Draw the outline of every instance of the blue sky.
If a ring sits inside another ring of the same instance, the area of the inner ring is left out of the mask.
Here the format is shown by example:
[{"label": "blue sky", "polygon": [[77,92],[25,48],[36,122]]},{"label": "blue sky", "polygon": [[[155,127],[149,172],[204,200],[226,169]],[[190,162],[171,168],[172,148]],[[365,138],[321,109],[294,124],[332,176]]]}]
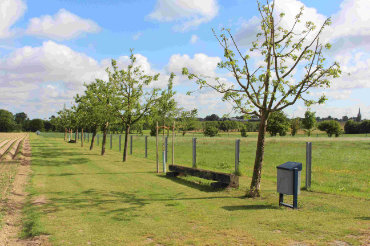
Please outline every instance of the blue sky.
[{"label": "blue sky", "polygon": [[[114,0],[0,0],[0,80],[0,108],[6,108],[14,113],[24,111],[32,118],[38,117],[47,118],[62,108],[64,104],[70,105],[75,94],[83,91],[83,83],[91,81],[96,77],[105,78],[104,70],[109,64],[111,58],[118,59],[123,67],[126,63],[130,48],[134,48],[139,62],[148,73],[160,72],[162,76],[158,86],[164,87],[169,73],[174,72],[178,75],[175,83],[176,98],[181,106],[186,109],[199,108],[200,116],[216,113],[220,115],[232,113],[230,104],[222,102],[216,93],[206,90],[187,97],[185,92],[195,88],[194,82],[188,81],[180,75],[181,67],[186,66],[202,74],[228,78],[227,73],[216,69],[217,64],[223,56],[223,52],[212,33],[211,28],[230,27],[233,33],[240,38],[241,45],[255,35],[256,27],[253,20],[258,18],[257,5],[254,0]],[[360,107],[364,117],[370,118],[370,90],[369,73],[370,57],[370,19],[366,10],[370,9],[369,0],[332,0],[328,1],[308,0],[277,0],[278,11],[286,12],[288,18],[295,15],[301,5],[305,6],[306,19],[311,20],[318,24],[327,17],[332,16],[333,23],[324,38],[333,44],[333,50],[328,54],[329,60],[339,62],[345,75],[332,82],[332,86],[324,92],[330,100],[324,105],[311,107],[320,116],[329,116],[340,117],[344,115],[354,116]],[[302,103],[298,103],[285,111],[291,116],[302,116],[306,109]],[[323,91],[315,90],[314,95],[322,95]]]}]

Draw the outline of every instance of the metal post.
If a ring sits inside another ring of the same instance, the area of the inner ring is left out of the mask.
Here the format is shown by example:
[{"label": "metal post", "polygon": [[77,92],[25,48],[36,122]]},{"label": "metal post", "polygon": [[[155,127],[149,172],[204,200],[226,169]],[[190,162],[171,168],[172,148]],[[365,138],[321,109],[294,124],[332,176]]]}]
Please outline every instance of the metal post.
[{"label": "metal post", "polygon": [[298,207],[298,170],[296,169],[294,169],[294,174],[292,175],[294,175],[293,179],[294,177],[293,188],[293,209],[297,209]]},{"label": "metal post", "polygon": [[239,168],[240,158],[240,139],[237,139],[235,142],[235,172],[238,176],[240,172]]},{"label": "metal post", "polygon": [[133,137],[131,134],[130,139],[130,155],[132,155],[133,148],[132,144],[133,146]]},{"label": "metal post", "polygon": [[174,165],[174,142],[175,128],[175,121],[173,122],[172,137],[172,165]]},{"label": "metal post", "polygon": [[163,161],[163,173],[166,173],[166,161],[165,156],[166,154],[164,150],[163,151],[162,157]]},{"label": "metal post", "polygon": [[306,142],[306,189],[309,189],[311,186],[311,173],[312,155],[312,142]]},{"label": "metal post", "polygon": [[193,143],[193,153],[192,151],[193,155],[193,168],[196,168],[196,138],[194,138],[192,139]]},{"label": "metal post", "polygon": [[148,147],[148,136],[145,136],[145,158],[149,157],[148,156],[148,151],[147,153]]},{"label": "metal post", "polygon": [[112,134],[110,134],[110,149],[112,149]]},{"label": "metal post", "polygon": [[158,145],[158,120],[156,123],[156,161],[157,173],[159,173],[159,160]]},{"label": "metal post", "polygon": [[167,160],[168,153],[168,137],[165,137],[165,160],[167,163],[168,159]]},{"label": "metal post", "polygon": [[119,152],[121,152],[121,135],[119,135]]}]

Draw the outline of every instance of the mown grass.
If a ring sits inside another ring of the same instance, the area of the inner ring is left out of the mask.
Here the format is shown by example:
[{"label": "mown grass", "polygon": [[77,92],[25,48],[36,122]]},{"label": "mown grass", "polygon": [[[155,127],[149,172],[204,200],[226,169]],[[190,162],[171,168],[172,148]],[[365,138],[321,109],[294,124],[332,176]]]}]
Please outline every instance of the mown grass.
[{"label": "mown grass", "polygon": [[[296,242],[310,243],[316,245],[325,245],[336,240],[343,241],[354,244],[361,244],[361,237],[369,236],[369,203],[368,194],[363,195],[364,191],[353,192],[342,195],[302,191],[299,200],[299,210],[295,211],[285,208],[279,208],[276,190],[275,164],[266,164],[262,184],[262,197],[257,199],[245,199],[244,195],[250,181],[249,175],[242,176],[240,180],[240,189],[213,191],[206,182],[198,182],[190,178],[170,178],[154,173],[156,163],[151,158],[147,160],[141,157],[129,156],[129,162],[121,163],[121,154],[117,151],[109,151],[109,143],[106,156],[100,156],[98,148],[90,152],[87,146],[81,148],[79,144],[66,144],[59,138],[47,138],[31,135],[33,177],[31,183],[32,196],[30,201],[44,196],[45,204],[34,205],[32,212],[25,211],[26,217],[31,219],[28,232],[45,232],[51,235],[50,239],[54,245],[158,245],[204,245],[265,244],[284,245]],[[293,156],[295,143],[285,143],[277,148],[270,146],[267,151],[280,154],[289,150]],[[180,158],[181,152],[175,156]],[[35,217],[29,216],[31,212]]]},{"label": "mown grass", "polygon": [[[370,177],[368,165],[370,145],[370,139],[363,134],[359,137],[355,135],[337,138],[330,138],[322,134],[325,137],[306,137],[302,135],[295,137],[267,137],[266,142],[264,164],[262,175],[263,179],[276,180],[276,166],[289,161],[301,162],[304,167],[302,171],[302,178],[304,182],[306,155],[306,142],[311,141],[313,145],[312,156],[312,190],[323,192],[370,198],[370,188],[369,183]],[[229,173],[235,173],[235,140],[238,136],[226,137],[209,138],[197,136],[197,167],[207,169]],[[252,174],[256,148],[256,136],[241,139],[240,154],[240,172],[249,178]],[[175,136],[175,164],[192,166],[192,137]],[[133,136],[133,157],[145,157],[145,136]],[[155,143],[155,137],[148,137],[148,160],[156,160]],[[119,135],[112,135],[112,150],[119,152]],[[169,135],[168,144],[168,154],[167,163],[172,163],[172,139]],[[160,165],[162,168],[162,158],[163,140],[162,135],[159,139],[159,151]],[[64,138],[62,134],[51,133],[44,136]],[[110,135],[107,136],[106,150],[110,152]],[[96,141],[96,147],[101,147],[103,137],[99,135],[99,146]],[[85,145],[89,145],[87,135],[86,135]],[[123,151],[123,134],[121,143]],[[76,146],[81,146],[79,141]]]}]

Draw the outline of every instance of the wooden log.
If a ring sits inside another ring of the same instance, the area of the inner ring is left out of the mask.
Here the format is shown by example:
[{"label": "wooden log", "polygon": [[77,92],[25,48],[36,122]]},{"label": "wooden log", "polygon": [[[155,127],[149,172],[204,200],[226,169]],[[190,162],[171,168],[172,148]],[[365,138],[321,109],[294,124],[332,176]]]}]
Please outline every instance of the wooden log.
[{"label": "wooden log", "polygon": [[[239,186],[239,177],[233,174],[230,174],[219,172],[194,168],[175,165],[169,165],[169,170],[175,173],[182,173],[188,175],[194,176],[210,180],[214,180],[219,182],[223,184],[224,185],[218,184],[213,185],[218,188],[219,187],[229,187],[238,188]],[[170,175],[174,175],[176,174],[172,174]]]}]

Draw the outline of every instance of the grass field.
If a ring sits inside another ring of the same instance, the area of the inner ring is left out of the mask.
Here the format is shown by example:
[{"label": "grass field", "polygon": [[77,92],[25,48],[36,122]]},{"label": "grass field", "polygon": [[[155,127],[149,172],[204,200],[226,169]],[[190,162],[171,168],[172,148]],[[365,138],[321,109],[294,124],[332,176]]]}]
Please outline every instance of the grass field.
[{"label": "grass field", "polygon": [[[289,161],[301,162],[305,166],[306,158],[306,142],[311,141],[313,145],[312,156],[312,190],[315,191],[370,198],[370,171],[369,164],[370,138],[365,135],[348,135],[338,138],[329,138],[322,133],[319,137],[306,137],[302,135],[295,137],[268,137],[266,141],[264,165],[262,173],[264,179],[276,181],[276,166]],[[240,136],[234,134],[234,138],[228,137],[217,137],[213,138],[197,136],[197,167],[200,168],[231,173],[235,172],[235,139]],[[256,148],[256,133],[249,133],[250,137],[241,139],[240,154],[240,168],[244,176],[251,177],[253,168]],[[175,140],[175,164],[192,166],[192,136],[187,137],[177,136]],[[145,157],[145,136],[133,136],[133,157]],[[148,160],[156,160],[155,145],[155,137],[148,137]],[[119,152],[119,135],[112,135],[112,150]],[[168,140],[168,164],[172,161],[172,141],[170,136]],[[159,140],[159,149],[160,165],[162,168],[162,136]],[[52,133],[44,136],[61,138],[65,135]],[[110,151],[110,138],[108,134],[106,146],[107,151]],[[302,179],[304,182],[305,172],[305,167],[302,171]],[[99,148],[103,137],[99,136]],[[122,136],[122,147],[123,145],[123,134]],[[85,145],[89,144],[86,140]]]},{"label": "grass field", "polygon": [[[267,141],[265,163],[262,182],[262,197],[257,199],[244,199],[245,190],[249,184],[255,142],[252,138],[243,140],[242,160],[247,159],[241,164],[246,174],[240,178],[241,188],[214,192],[207,183],[193,178],[172,179],[154,173],[155,167],[152,150],[148,159],[142,158],[143,154],[138,145],[128,162],[122,163],[121,153],[109,150],[109,141],[106,155],[101,157],[97,148],[89,152],[87,145],[82,149],[79,144],[67,144],[60,138],[46,137],[31,135],[33,175],[29,189],[31,196],[30,201],[25,209],[25,223],[24,236],[30,236],[42,233],[50,234],[50,240],[55,245],[219,245],[251,244],[262,245],[268,244],[281,245],[300,243],[316,245],[326,245],[331,242],[338,243],[346,242],[356,245],[368,243],[369,237],[369,174],[368,160],[369,140],[355,140],[314,141],[313,192],[303,191],[298,199],[300,209],[296,211],[278,207],[278,196],[276,192],[276,165],[288,160],[303,161],[305,152],[304,139],[289,141],[272,139]],[[199,167],[228,171],[233,171],[228,165],[233,165],[233,138],[228,142],[220,137],[221,144],[204,143],[199,139],[199,156],[204,155],[204,161],[199,157]],[[191,165],[191,138],[184,138],[184,147],[179,143],[176,147],[176,163]],[[215,147],[214,153],[209,151]],[[217,164],[223,161],[225,165]],[[139,143],[138,139],[133,143]]]}]

